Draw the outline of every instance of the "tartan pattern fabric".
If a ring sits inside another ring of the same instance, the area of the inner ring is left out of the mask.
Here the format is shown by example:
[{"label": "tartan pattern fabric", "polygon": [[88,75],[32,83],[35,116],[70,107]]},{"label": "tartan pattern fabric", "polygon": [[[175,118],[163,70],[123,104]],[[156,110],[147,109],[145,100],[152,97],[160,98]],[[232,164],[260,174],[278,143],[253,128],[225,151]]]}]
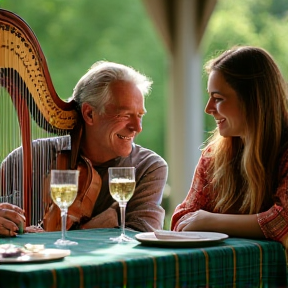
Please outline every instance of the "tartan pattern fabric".
[{"label": "tartan pattern fabric", "polygon": [[[67,231],[67,237],[78,241],[79,245],[70,247],[71,255],[60,261],[22,264],[0,264],[0,288],[31,288],[63,288],[86,288],[107,287],[116,288],[125,287],[142,288],[151,287],[176,288],[180,287],[215,288],[237,288],[241,287],[250,288],[282,288],[286,287],[286,264],[285,251],[281,244],[275,241],[234,238],[230,238],[210,246],[184,248],[150,247],[139,244],[116,244],[109,241],[109,237],[114,237],[120,233],[120,229],[93,229],[87,230]],[[45,248],[55,248],[54,241],[60,237],[60,232],[51,232],[49,233],[25,234],[10,239],[0,238],[0,244],[9,243],[23,245],[27,243],[36,244],[45,244]],[[126,231],[129,236],[133,236],[139,232]]]}]

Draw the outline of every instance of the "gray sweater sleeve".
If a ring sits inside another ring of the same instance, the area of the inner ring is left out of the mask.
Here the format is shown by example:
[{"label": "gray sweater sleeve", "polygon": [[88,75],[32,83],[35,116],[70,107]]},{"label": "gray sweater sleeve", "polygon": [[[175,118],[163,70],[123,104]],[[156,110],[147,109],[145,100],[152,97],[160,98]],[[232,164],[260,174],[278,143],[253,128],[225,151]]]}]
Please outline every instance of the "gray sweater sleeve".
[{"label": "gray sweater sleeve", "polygon": [[161,206],[162,198],[168,175],[168,167],[166,161],[154,152],[139,146],[136,146],[133,150],[131,159],[130,160],[132,165],[136,167],[136,188],[134,194],[128,203],[126,210],[126,226],[138,231],[153,231],[157,229],[163,229],[165,211]]}]

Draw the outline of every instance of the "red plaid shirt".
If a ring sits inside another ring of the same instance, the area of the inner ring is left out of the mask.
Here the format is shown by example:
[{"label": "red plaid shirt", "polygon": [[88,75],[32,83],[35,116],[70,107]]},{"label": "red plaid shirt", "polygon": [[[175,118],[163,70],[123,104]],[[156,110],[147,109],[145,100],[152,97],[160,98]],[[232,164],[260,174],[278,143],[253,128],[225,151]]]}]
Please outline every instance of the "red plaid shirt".
[{"label": "red plaid shirt", "polygon": [[[288,232],[288,155],[288,151],[283,155],[279,169],[279,184],[274,194],[279,202],[275,203],[270,209],[257,214],[258,222],[266,238],[272,239],[278,241]],[[180,218],[187,213],[196,211],[200,209],[205,210],[210,212],[214,211],[214,206],[213,204],[215,199],[213,197],[214,193],[211,194],[212,186],[206,172],[211,158],[203,155],[200,158],[194,174],[189,192],[183,202],[177,206],[172,216],[171,225],[171,229],[174,230],[177,225]]]}]

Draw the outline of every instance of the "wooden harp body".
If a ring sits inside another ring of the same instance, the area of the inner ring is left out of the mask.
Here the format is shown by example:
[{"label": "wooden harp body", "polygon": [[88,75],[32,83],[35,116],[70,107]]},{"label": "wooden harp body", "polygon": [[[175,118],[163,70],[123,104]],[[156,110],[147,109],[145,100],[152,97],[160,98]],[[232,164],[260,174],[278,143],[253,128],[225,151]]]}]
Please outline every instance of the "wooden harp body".
[{"label": "wooden harp body", "polygon": [[[45,58],[38,41],[32,30],[20,17],[6,10],[0,9],[0,94],[1,116],[0,125],[1,141],[0,146],[1,171],[0,202],[8,202],[18,205],[24,209],[26,214],[26,225],[36,225],[43,215],[45,207],[42,191],[42,187],[36,184],[33,176],[37,172],[46,170],[41,166],[47,164],[42,154],[48,154],[47,150],[42,150],[41,141],[37,141],[37,150],[33,145],[34,139],[39,139],[38,130],[41,137],[47,137],[73,134],[77,126],[78,116],[75,101],[67,102],[61,100],[54,89]],[[13,129],[6,123],[13,114],[16,118],[15,137]],[[15,184],[15,180],[19,182],[16,191],[11,191],[11,183]],[[12,144],[13,137],[18,139],[20,146]],[[3,107],[7,102],[7,108]],[[37,158],[41,159],[38,164]],[[6,144],[7,139],[11,139]],[[14,157],[9,157],[10,153]]]}]

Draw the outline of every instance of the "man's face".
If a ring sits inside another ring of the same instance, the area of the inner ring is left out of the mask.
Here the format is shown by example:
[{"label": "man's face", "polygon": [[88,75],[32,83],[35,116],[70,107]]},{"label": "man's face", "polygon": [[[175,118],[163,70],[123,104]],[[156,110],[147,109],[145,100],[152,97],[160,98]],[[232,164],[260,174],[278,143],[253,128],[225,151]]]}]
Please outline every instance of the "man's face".
[{"label": "man's face", "polygon": [[106,104],[104,113],[95,115],[95,122],[92,127],[91,140],[95,143],[95,147],[97,155],[97,162],[105,162],[119,156],[126,157],[130,154],[135,136],[142,131],[142,119],[146,111],[144,105],[144,98],[138,88],[133,83],[122,81],[116,81],[110,85],[112,99]]}]

